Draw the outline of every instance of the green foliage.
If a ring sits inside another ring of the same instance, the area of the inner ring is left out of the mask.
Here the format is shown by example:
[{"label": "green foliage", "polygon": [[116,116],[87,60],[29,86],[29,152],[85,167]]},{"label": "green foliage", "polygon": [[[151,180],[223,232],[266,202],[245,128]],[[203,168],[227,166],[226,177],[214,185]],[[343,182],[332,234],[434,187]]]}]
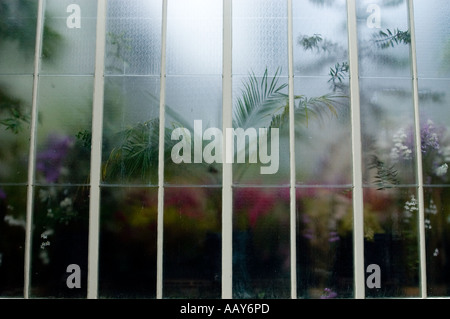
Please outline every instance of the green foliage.
[{"label": "green foliage", "polygon": [[[37,17],[37,1],[21,0],[17,0],[13,5],[12,2],[4,2],[0,3],[0,44],[7,42],[17,43],[22,54],[34,56],[36,35],[36,19],[31,17]],[[0,126],[4,126],[5,129],[17,134],[22,131],[24,124],[29,123],[30,117],[25,111],[23,102],[7,93],[5,89],[0,87],[0,115],[4,114],[7,118],[0,120]],[[42,59],[49,59],[53,56],[61,42],[61,36],[46,24],[43,31],[44,35],[42,50]]]},{"label": "green foliage", "polygon": [[382,49],[386,49],[400,44],[404,44],[406,45],[411,43],[411,39],[410,30],[402,31],[398,29],[392,30],[388,29],[385,31],[381,30],[377,33],[373,35],[373,39],[377,46]]},{"label": "green foliage", "polygon": [[288,96],[287,94],[282,92],[288,85],[285,83],[278,85],[278,75],[280,70],[278,68],[272,79],[269,81],[268,70],[266,69],[260,81],[252,72],[243,84],[244,89],[241,91],[241,95],[236,101],[236,105],[234,111],[233,122],[233,126],[243,128],[262,126],[260,125],[267,123],[261,127],[265,127],[269,124],[272,117],[287,104]]},{"label": "green foliage", "polygon": [[[6,41],[17,42],[21,51],[25,54],[34,55],[36,35],[36,21],[38,6],[38,1],[22,0],[16,0],[14,5],[4,2],[0,4],[0,43]],[[62,36],[46,24],[43,30],[42,59],[49,59],[53,57],[61,43]]]},{"label": "green foliage", "polygon": [[369,164],[368,169],[376,169],[375,179],[374,183],[379,187],[378,189],[380,190],[393,187],[394,185],[398,185],[399,181],[397,177],[398,173],[396,170],[394,165],[388,166],[375,155],[373,155]]},{"label": "green foliage", "polygon": [[80,141],[85,149],[89,149],[91,148],[91,144],[92,134],[90,131],[86,130],[82,131],[80,131],[76,134],[76,138]]},{"label": "green foliage", "polygon": [[330,68],[330,73],[329,71],[330,78],[328,82],[332,84],[333,89],[334,93],[342,84],[345,77],[348,76],[349,70],[349,66],[348,62],[346,62],[338,63],[340,62],[336,63],[334,67]]},{"label": "green foliage", "polygon": [[105,179],[112,178],[119,176],[126,179],[144,177],[150,178],[150,175],[156,173],[158,169],[159,119],[136,124],[132,127],[117,133],[118,144],[111,152],[103,170]]},{"label": "green foliage", "polygon": [[297,40],[297,43],[306,51],[310,50],[311,51],[315,51],[318,53],[322,52],[323,53],[328,53],[335,52],[339,49],[339,45],[329,40],[325,39],[319,34],[315,34],[312,36],[300,35]]},{"label": "green foliage", "polygon": [[7,114],[5,119],[0,120],[0,125],[5,127],[5,129],[17,134],[23,129],[24,124],[29,123],[29,115],[25,114],[23,104],[20,100],[11,97],[2,90],[0,88],[0,114],[5,113]]}]

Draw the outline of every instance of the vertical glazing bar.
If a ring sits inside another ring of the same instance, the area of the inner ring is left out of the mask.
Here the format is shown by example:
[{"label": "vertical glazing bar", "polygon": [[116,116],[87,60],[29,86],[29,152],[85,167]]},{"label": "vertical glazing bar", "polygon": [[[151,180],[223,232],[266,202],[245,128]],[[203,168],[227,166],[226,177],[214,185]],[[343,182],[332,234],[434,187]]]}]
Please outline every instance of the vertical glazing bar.
[{"label": "vertical glazing bar", "polygon": [[164,219],[164,161],[165,139],[165,102],[166,80],[166,45],[167,23],[167,0],[163,0],[162,17],[162,24],[161,57],[160,92],[160,116],[159,139],[159,156],[158,179],[158,212],[157,235],[157,294],[156,292],[157,299],[163,298],[163,241]]},{"label": "vertical glazing bar", "polygon": [[35,49],[34,69],[33,80],[32,105],[30,127],[30,142],[28,166],[28,172],[26,214],[25,250],[24,263],[24,298],[29,298],[31,267],[32,233],[34,194],[35,170],[36,148],[36,130],[38,118],[37,106],[38,94],[38,88],[40,64],[40,58],[42,50],[43,27],[44,21],[44,0],[39,0],[38,4],[37,25]]},{"label": "vertical glazing bar", "polygon": [[[232,257],[232,203],[233,199],[232,192],[232,164],[226,161],[227,155],[230,150],[226,138],[227,134],[223,134],[223,144],[224,148],[223,157],[223,178],[222,201],[222,299],[232,299]],[[226,132],[227,128],[232,128],[232,0],[223,0],[223,85],[223,132]]]},{"label": "vertical glazing bar", "polygon": [[424,188],[421,143],[421,135],[419,103],[418,82],[418,77],[415,34],[414,7],[413,0],[408,0],[408,12],[411,41],[410,47],[413,88],[413,99],[414,103],[415,125],[416,155],[418,193],[419,225],[419,248],[420,268],[421,294],[422,298],[427,298],[426,257],[425,233],[424,200]]},{"label": "vertical glazing bar", "polygon": [[358,56],[357,22],[356,13],[356,0],[347,0],[348,37],[349,47],[350,85],[351,120],[352,130],[352,151],[353,173],[353,205],[354,231],[353,229],[354,264],[355,298],[360,299],[365,298],[365,283],[364,260],[364,224],[363,201],[362,174],[362,154],[361,133],[360,110],[360,96],[359,79]]},{"label": "vertical glazing bar", "polygon": [[294,70],[293,47],[293,23],[292,0],[288,0],[288,53],[289,75],[289,129],[290,151],[290,246],[291,280],[291,299],[297,299],[297,282],[296,251],[296,182],[295,149],[295,133],[294,86]]},{"label": "vertical glazing bar", "polygon": [[102,140],[103,120],[104,98],[104,73],[105,55],[106,23],[106,12],[107,0],[98,0],[97,7],[96,46],[94,84],[93,107],[91,153],[90,192],[89,217],[89,236],[88,259],[88,276],[87,297],[95,300],[98,296],[98,272],[99,250],[99,234],[100,212],[100,190],[102,157]]}]

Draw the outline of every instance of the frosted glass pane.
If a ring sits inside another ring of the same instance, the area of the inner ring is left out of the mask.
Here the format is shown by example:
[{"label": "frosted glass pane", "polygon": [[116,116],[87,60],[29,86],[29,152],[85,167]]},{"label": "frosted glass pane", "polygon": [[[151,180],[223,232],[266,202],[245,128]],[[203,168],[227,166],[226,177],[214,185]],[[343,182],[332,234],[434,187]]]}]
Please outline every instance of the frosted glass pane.
[{"label": "frosted glass pane", "polygon": [[417,47],[417,60],[419,77],[442,78],[442,77],[449,78],[450,74],[450,8],[447,0],[438,0],[432,1],[418,0],[414,2],[414,8],[415,24]]},{"label": "frosted glass pane", "polygon": [[25,238],[26,218],[26,206],[27,188],[24,186],[9,186],[0,184],[0,277],[0,296],[5,297],[23,297],[24,277]]},{"label": "frosted glass pane", "polygon": [[[96,18],[97,14],[97,0],[91,1],[93,0],[45,0],[46,17],[53,18],[62,18],[67,19],[74,11],[74,6],[70,5],[76,5],[80,8],[81,17],[92,18]],[[72,21],[71,19],[68,20]]]},{"label": "frosted glass pane", "polygon": [[[38,298],[48,297],[63,298],[86,298],[88,270],[87,268],[88,258],[89,205],[89,188],[84,186],[76,187],[52,187],[36,187],[33,214],[33,236],[32,240],[31,279],[30,296]],[[69,289],[66,282],[70,274],[66,268],[73,263],[80,267],[80,288]]]},{"label": "frosted glass pane", "polygon": [[347,185],[352,183],[352,162],[351,155],[352,151],[351,138],[350,107],[350,101],[348,91],[348,80],[342,79],[343,90],[334,91],[333,86],[327,78],[317,77],[296,77],[295,82],[294,93],[296,97],[295,102],[295,124],[296,180],[297,184],[316,185]]},{"label": "frosted glass pane", "polygon": [[106,77],[105,86],[105,97],[103,135],[103,161],[104,165],[103,178],[105,183],[148,184],[157,184],[159,135],[159,102],[160,82],[159,77],[114,77]]},{"label": "frosted glass pane", "polygon": [[364,77],[409,77],[411,72],[410,61],[410,36],[408,22],[408,14],[407,1],[403,0],[398,1],[368,0],[357,1],[359,64],[360,75]]},{"label": "frosted glass pane", "polygon": [[108,3],[108,8],[105,70],[107,74],[127,74],[156,75],[160,73],[161,50],[161,16],[162,8],[161,1],[112,1]]},{"label": "frosted glass pane", "polygon": [[29,150],[32,90],[33,78],[30,76],[0,76],[0,105],[1,103],[0,115],[0,182],[11,182],[18,183],[27,181],[28,160]]},{"label": "frosted glass pane", "polygon": [[156,278],[157,230],[157,188],[118,188],[108,187],[102,188],[101,199],[101,216],[99,270],[99,298],[156,298]]},{"label": "frosted glass pane", "polygon": [[222,1],[218,0],[174,0],[168,2],[167,52],[167,74],[177,75],[184,74],[222,74],[222,37],[223,33],[222,20]]},{"label": "frosted glass pane", "polygon": [[46,18],[44,22],[44,26],[51,29],[53,32],[44,32],[44,43],[48,42],[48,48],[42,52],[41,74],[93,74],[94,70],[96,33],[96,1],[85,1],[77,2],[75,8],[69,5],[74,4],[73,1],[67,0],[61,1],[51,0],[47,0],[46,5]]},{"label": "frosted glass pane", "polygon": [[[294,53],[294,67],[295,75],[304,76],[318,75],[329,76],[330,70],[340,66],[348,65],[347,40],[347,19],[346,2],[342,0],[332,2],[326,6],[322,4],[309,1],[294,0],[293,3],[294,31],[293,29]],[[347,78],[348,74],[348,69],[342,71],[342,76]]]},{"label": "frosted glass pane", "polygon": [[37,151],[36,158],[37,180],[42,183],[87,183],[90,169],[90,143],[92,110],[93,78],[89,77],[41,77],[39,85],[39,97],[38,106],[39,120],[37,130]]},{"label": "frosted glass pane", "polygon": [[144,0],[108,0],[108,10],[107,14],[108,18],[125,18],[127,19],[132,18],[157,19],[161,19],[162,15],[162,0],[154,0],[150,1]]},{"label": "frosted glass pane", "polygon": [[275,74],[279,68],[282,75],[288,75],[287,26],[287,2],[281,1],[266,1],[241,0],[237,1],[233,1],[233,74],[246,75],[253,72],[258,76],[263,75],[267,68],[269,75]]},{"label": "frosted glass pane", "polygon": [[221,233],[221,224],[222,192],[221,188],[191,187],[165,187],[164,198],[164,253],[163,298],[192,298],[196,299],[203,298],[216,299],[221,297],[221,262],[222,258]]},{"label": "frosted glass pane", "polygon": [[[34,66],[34,59],[37,13],[38,2],[33,0],[18,1],[16,0],[5,0],[1,2],[0,19],[1,23],[0,30],[0,73],[24,74],[33,72]],[[46,47],[46,41],[43,46]]]},{"label": "frosted glass pane", "polygon": [[[165,179],[167,183],[184,184],[217,184],[221,182],[221,166],[220,157],[213,159],[209,162],[203,155],[202,150],[211,143],[204,135],[206,129],[215,129],[222,130],[222,76],[196,77],[180,76],[182,77],[168,76],[166,84],[166,116],[165,173]],[[186,141],[186,147],[176,153],[172,153],[176,145],[180,145]],[[175,129],[184,130],[175,134],[172,140],[172,135]],[[178,155],[183,156],[183,160],[177,161]],[[217,135],[222,133],[216,130]],[[197,129],[194,122],[198,123]],[[212,136],[210,140],[216,140]],[[212,150],[210,154],[216,154]]]},{"label": "frosted glass pane", "polygon": [[243,299],[247,298],[264,299],[290,298],[290,280],[289,228],[289,198],[286,194],[290,194],[288,188],[239,188],[234,189],[233,196],[233,298]]},{"label": "frosted glass pane", "polygon": [[450,80],[428,79],[419,79],[419,89],[421,124],[421,137],[423,162],[424,184],[448,184],[450,181],[450,174],[447,169],[450,162],[450,114],[449,110],[450,98],[448,91],[450,84]]},{"label": "frosted glass pane", "polygon": [[[233,140],[233,184],[260,185],[289,185],[289,158],[290,149],[289,140],[289,120],[285,113],[288,100],[287,78],[283,77],[233,76],[233,127],[235,136]],[[260,99],[251,99],[254,93]],[[268,127],[267,136],[262,130]],[[275,90],[267,89],[271,87]]]},{"label": "frosted glass pane", "polygon": [[417,194],[417,188],[399,188],[385,189],[365,188],[364,193],[364,248],[365,270],[370,265],[380,266],[381,284],[379,288],[370,288],[366,285],[366,298],[407,297],[420,297],[419,274],[420,267],[419,262],[419,222]]},{"label": "frosted glass pane", "polygon": [[426,249],[427,289],[427,293],[429,297],[448,297],[449,293],[450,281],[448,276],[449,258],[449,248],[450,240],[448,236],[449,232],[450,206],[450,187],[446,186],[444,187],[425,187],[424,191],[425,197],[425,223]]},{"label": "frosted glass pane", "polygon": [[348,188],[313,188],[303,187],[296,189],[297,221],[296,247],[297,253],[297,292],[299,298],[316,299],[332,299],[353,298],[354,293],[353,236],[353,223],[352,190]]},{"label": "frosted glass pane", "polygon": [[415,162],[416,154],[414,128],[414,116],[411,86],[411,80],[387,79],[362,79],[360,83],[361,93],[361,114],[363,158],[363,179],[365,184],[383,188],[395,185],[410,184],[416,184]]}]

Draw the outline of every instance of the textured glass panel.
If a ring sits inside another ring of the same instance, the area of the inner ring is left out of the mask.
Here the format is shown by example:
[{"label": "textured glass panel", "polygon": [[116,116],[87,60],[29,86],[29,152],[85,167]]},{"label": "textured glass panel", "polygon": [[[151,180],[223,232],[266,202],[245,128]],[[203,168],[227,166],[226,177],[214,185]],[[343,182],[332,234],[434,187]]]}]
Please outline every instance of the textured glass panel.
[{"label": "textured glass panel", "polygon": [[448,167],[450,163],[450,114],[449,110],[450,98],[448,91],[450,85],[450,81],[446,80],[431,80],[419,79],[419,88],[421,124],[421,134],[424,182],[426,184],[448,184],[450,180],[449,176]]},{"label": "textured glass panel", "polygon": [[295,128],[296,176],[297,184],[316,185],[342,185],[351,184],[352,180],[351,141],[351,131],[348,80],[333,84],[328,78],[316,77],[309,78],[297,77],[295,81]]},{"label": "textured glass panel", "polygon": [[427,289],[427,293],[429,297],[449,296],[450,282],[449,273],[450,261],[449,257],[450,231],[450,188],[446,186],[442,187],[424,188],[425,200],[424,204],[425,208],[425,223],[426,245],[426,249]]},{"label": "textured glass panel", "polygon": [[161,19],[162,15],[162,0],[154,0],[150,1],[144,0],[108,0],[108,8],[107,16],[110,18],[138,18],[157,19]]},{"label": "textured glass panel", "polygon": [[49,44],[47,50],[45,47],[42,53],[43,59],[41,65],[41,73],[46,74],[93,74],[94,70],[95,54],[96,28],[96,1],[76,1],[66,0],[62,1],[52,0],[46,0],[46,18],[44,22],[45,28],[52,30],[44,33],[44,42]]},{"label": "textured glass panel", "polygon": [[37,181],[41,183],[87,183],[90,169],[90,143],[92,108],[93,80],[91,77],[41,77],[39,85],[39,99],[38,104],[39,120],[37,130],[37,152],[36,157]]},{"label": "textured glass panel", "polygon": [[0,102],[1,106],[0,111],[0,182],[26,182],[27,178],[27,171],[29,147],[31,100],[32,94],[32,86],[33,80],[31,76],[0,76]]},{"label": "textured glass panel", "polygon": [[220,154],[222,141],[222,80],[221,76],[200,77],[168,76],[166,84],[166,123],[165,166],[165,182],[172,184],[221,184],[221,158]]},{"label": "textured glass panel", "polygon": [[[87,274],[89,213],[89,187],[63,187],[53,186],[51,187],[36,187],[34,204],[33,225],[31,280],[31,288],[30,293],[32,297],[86,298],[87,288]],[[69,288],[67,282],[76,284],[75,278],[68,278],[74,271],[67,271],[67,267],[74,264],[80,266],[80,288]]]},{"label": "textured glass panel", "polygon": [[325,76],[330,74],[330,69],[336,70],[340,71],[339,76],[348,77],[347,30],[346,19],[347,21],[346,0],[333,1],[325,6],[320,2],[293,0],[294,34],[294,67],[295,75],[307,76],[312,75],[316,75]]},{"label": "textured glass panel", "polygon": [[[74,4],[80,8],[81,16],[89,18],[96,18],[97,14],[96,12],[97,8],[97,1],[87,0],[45,0],[46,16],[50,18],[63,18],[67,19],[74,11]],[[72,21],[71,19],[68,20]]]},{"label": "textured glass panel", "polygon": [[290,297],[290,255],[289,232],[289,188],[235,188],[233,194],[233,298],[243,299],[248,298],[274,299]]},{"label": "textured glass panel", "polygon": [[245,77],[235,76],[233,83],[233,129],[234,134],[233,145],[233,183],[238,184],[246,184],[285,185],[289,184],[289,124],[286,106],[288,102],[287,89],[287,77],[257,77],[250,75]]},{"label": "textured glass panel", "polygon": [[157,188],[111,188],[102,188],[101,199],[102,197],[101,212],[99,272],[99,298],[154,298],[156,294],[156,278],[157,204]]},{"label": "textured glass panel", "polygon": [[431,78],[440,77],[450,78],[450,36],[449,32],[450,26],[450,8],[447,0],[439,0],[431,1],[419,0],[414,2],[415,29],[416,33],[417,49],[416,51],[419,77],[429,77]]},{"label": "textured glass panel", "polygon": [[267,68],[269,75],[275,74],[277,69],[281,69],[281,75],[288,75],[287,26],[287,2],[281,1],[267,1],[239,0],[233,2],[233,74],[246,75],[253,72],[258,76],[263,75]]},{"label": "textured glass panel", "polygon": [[299,298],[319,298],[323,299],[342,298],[353,298],[353,262],[353,223],[352,190],[341,188],[304,188],[296,189],[297,221],[297,237],[296,241],[297,255],[297,290]]},{"label": "textured glass panel", "polygon": [[359,67],[360,75],[364,77],[409,77],[411,72],[410,61],[410,36],[408,22],[408,14],[407,1],[403,0],[397,1],[371,0],[357,1],[358,37],[359,59]]},{"label": "textured glass panel", "polygon": [[162,1],[110,1],[108,5],[107,36],[106,41],[106,65],[105,69],[107,74],[136,74],[155,75],[160,73],[161,49],[161,23]]},{"label": "textured glass panel", "polygon": [[[36,28],[36,22],[38,2],[33,0],[26,0],[22,1],[12,0],[3,0],[1,4],[0,15],[0,73],[8,73],[19,74],[32,73],[34,68],[34,59]],[[47,43],[44,42],[44,49]]]},{"label": "textured glass panel", "polygon": [[[370,288],[366,284],[366,297],[370,298],[399,297],[420,297],[419,280],[419,275],[418,214],[417,189],[413,188],[395,188],[387,189],[365,188],[364,193],[364,244],[365,270],[370,265],[379,265],[379,287]],[[372,278],[371,283],[376,283],[377,280]]]},{"label": "textured glass panel", "polygon": [[221,294],[221,210],[222,205],[221,194],[221,188],[204,188],[166,187],[164,195],[164,251],[163,298],[220,298]]},{"label": "textured glass panel", "polygon": [[160,84],[159,77],[107,77],[105,81],[105,95],[103,135],[103,157],[104,169],[103,180],[108,183],[118,183],[157,184],[159,133],[159,102]]},{"label": "textured glass panel", "polygon": [[415,164],[416,156],[414,125],[414,116],[411,87],[411,80],[377,79],[362,79],[360,83],[361,93],[361,113],[363,160],[363,179],[365,184],[375,187],[385,187],[403,184],[416,184]]},{"label": "textured glass panel", "polygon": [[24,279],[25,234],[26,222],[26,202],[27,192],[26,187],[20,186],[9,186],[0,184],[0,296],[5,297],[23,297]]},{"label": "textured glass panel", "polygon": [[167,52],[167,74],[221,74],[222,66],[222,1],[218,0],[173,0],[168,2]]}]

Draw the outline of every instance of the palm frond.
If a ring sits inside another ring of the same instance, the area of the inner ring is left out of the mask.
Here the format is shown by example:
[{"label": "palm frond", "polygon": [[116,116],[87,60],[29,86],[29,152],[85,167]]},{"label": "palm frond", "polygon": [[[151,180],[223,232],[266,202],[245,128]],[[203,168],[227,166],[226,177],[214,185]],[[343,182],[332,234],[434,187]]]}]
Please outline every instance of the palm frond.
[{"label": "palm frond", "polygon": [[325,117],[338,117],[338,111],[336,107],[340,105],[348,97],[341,94],[329,93],[324,95],[316,97],[309,98],[303,95],[296,96],[295,99],[299,102],[295,109],[295,116],[296,122],[305,124],[307,127],[310,119],[316,119],[322,122],[324,121]]},{"label": "palm frond", "polygon": [[268,70],[266,69],[261,79],[258,79],[252,71],[247,80],[243,84],[243,88],[241,91],[241,95],[236,101],[233,117],[233,126],[243,128],[268,126],[275,112],[280,111],[286,105],[288,97],[287,94],[282,92],[287,86],[287,83],[278,84],[280,68],[278,69],[272,79],[269,79]]},{"label": "palm frond", "polygon": [[118,144],[111,152],[109,157],[104,166],[103,173],[105,179],[118,179],[141,178],[148,179],[150,174],[157,171],[158,163],[159,140],[158,136],[159,132],[159,121],[156,119],[137,124],[132,127],[117,133]]}]

